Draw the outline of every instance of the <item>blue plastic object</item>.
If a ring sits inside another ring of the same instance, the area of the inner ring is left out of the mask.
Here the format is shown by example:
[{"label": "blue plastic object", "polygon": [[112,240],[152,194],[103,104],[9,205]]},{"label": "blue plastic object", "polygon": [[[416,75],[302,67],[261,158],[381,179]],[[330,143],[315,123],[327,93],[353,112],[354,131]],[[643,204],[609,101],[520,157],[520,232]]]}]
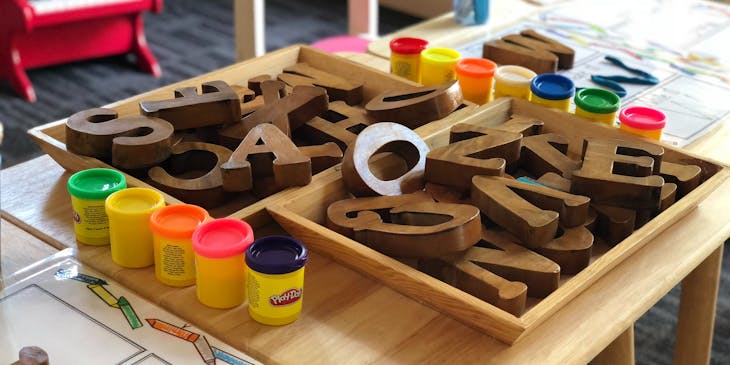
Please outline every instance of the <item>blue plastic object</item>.
[{"label": "blue plastic object", "polygon": [[454,17],[457,22],[463,25],[468,25],[485,24],[489,17],[489,0],[454,0]]},{"label": "blue plastic object", "polygon": [[562,100],[572,98],[575,92],[575,87],[572,80],[564,76],[557,74],[547,73],[545,74],[541,74],[533,78],[531,84],[531,90],[533,94],[543,99],[550,100]]}]

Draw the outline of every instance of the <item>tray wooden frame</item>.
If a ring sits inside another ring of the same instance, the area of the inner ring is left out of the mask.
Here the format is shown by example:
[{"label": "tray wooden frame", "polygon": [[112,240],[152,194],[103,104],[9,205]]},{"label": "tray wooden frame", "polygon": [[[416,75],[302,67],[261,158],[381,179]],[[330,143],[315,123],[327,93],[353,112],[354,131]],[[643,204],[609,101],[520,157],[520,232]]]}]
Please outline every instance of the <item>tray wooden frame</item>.
[{"label": "tray wooden frame", "polygon": [[[299,191],[288,201],[282,200],[267,209],[280,225],[292,235],[302,240],[314,250],[328,255],[345,265],[373,277],[401,293],[430,306],[468,325],[508,343],[513,343],[542,322],[665,229],[678,221],[730,176],[730,170],[722,164],[710,161],[664,144],[666,161],[697,164],[703,169],[704,181],[700,186],[610,250],[595,255],[590,266],[568,280],[561,280],[561,286],[547,297],[533,305],[519,318],[423,273],[406,264],[375,251],[366,246],[330,230],[324,226],[326,207],[332,202],[347,197],[348,193],[338,171],[333,170],[322,176],[317,182]],[[544,108],[520,99],[502,98],[481,107],[474,113],[460,122],[488,126],[498,125],[514,114],[538,118],[545,122],[544,133],[554,132],[562,134],[569,139],[569,155],[579,156],[583,137],[637,138],[618,129],[595,123],[568,113]],[[429,146],[434,147],[448,144],[449,126],[423,137]]]},{"label": "tray wooden frame", "polygon": [[[699,187],[612,249],[594,260],[588,268],[566,281],[551,295],[533,305],[520,317],[514,316],[363,245],[329,230],[322,225],[325,208],[331,202],[347,195],[338,165],[316,175],[308,186],[285,190],[267,198],[241,206],[224,206],[211,212],[215,216],[228,216],[245,220],[254,227],[266,227],[263,232],[285,230],[302,240],[317,254],[327,256],[451,317],[507,343],[513,343],[544,321],[575,297],[665,229],[677,222],[730,176],[729,167],[669,146],[665,146],[667,161],[699,164],[705,172],[705,180]],[[169,98],[173,89],[218,79],[233,83],[243,83],[249,78],[263,73],[276,74],[284,68],[297,62],[305,62],[344,77],[365,82],[364,100],[368,100],[383,90],[416,84],[339,57],[304,46],[292,46],[257,58],[108,105],[122,115],[138,114],[138,101]],[[480,107],[471,104],[445,118],[425,125],[415,130],[432,147],[448,144],[448,132],[451,126],[460,122],[489,126],[497,125],[513,114],[537,117],[546,123],[545,131],[563,133],[570,141],[570,154],[577,155],[584,137],[592,136],[623,138],[634,138],[617,129],[594,123],[567,113],[543,108],[525,101],[504,98]],[[159,291],[162,285],[139,284],[154,282],[154,271],[145,269],[129,280],[119,273],[129,271],[112,264],[108,248],[79,247],[77,256],[92,267],[119,280],[125,285],[214,335],[234,345],[245,346],[209,325],[197,314],[170,304]],[[72,172],[88,168],[110,166],[96,159],[69,153],[65,147],[65,119],[31,129],[28,134],[61,166]],[[190,289],[164,288],[164,294],[183,293],[185,297],[195,298]],[[150,186],[131,176],[127,176],[129,186]],[[164,193],[168,204],[180,203],[178,199]],[[253,353],[257,357],[266,359],[263,353]]]}]

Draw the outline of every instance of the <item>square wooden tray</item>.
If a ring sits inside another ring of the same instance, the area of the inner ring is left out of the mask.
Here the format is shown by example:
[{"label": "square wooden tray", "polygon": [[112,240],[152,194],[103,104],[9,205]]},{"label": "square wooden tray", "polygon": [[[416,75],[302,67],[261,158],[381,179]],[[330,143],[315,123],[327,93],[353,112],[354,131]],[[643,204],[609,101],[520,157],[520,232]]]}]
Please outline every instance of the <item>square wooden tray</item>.
[{"label": "square wooden tray", "polygon": [[[350,197],[338,169],[332,169],[318,177],[317,182],[298,191],[287,199],[267,208],[280,225],[292,235],[302,240],[312,249],[376,279],[400,292],[464,323],[508,343],[512,343],[550,316],[622,261],[640,248],[663,230],[678,221],[728,178],[730,170],[718,163],[706,160],[669,146],[663,146],[665,150],[664,161],[699,165],[703,171],[703,181],[701,185],[611,249],[596,249],[590,265],[575,276],[562,275],[560,287],[546,298],[530,303],[525,313],[518,317],[511,314],[381,253],[326,228],[326,209],[333,202]],[[636,138],[617,129],[595,123],[568,113],[544,108],[523,100],[503,98],[481,107],[468,117],[458,122],[487,126],[495,126],[507,120],[513,114],[536,118],[544,122],[544,133],[560,133],[569,140],[569,155],[579,159],[584,137],[596,137],[629,139]],[[423,138],[432,147],[447,145],[450,125]]]},{"label": "square wooden tray", "polygon": [[[230,84],[246,85],[248,79],[262,74],[277,75],[286,67],[302,62],[307,63],[311,66],[350,80],[363,83],[363,102],[361,107],[375,96],[385,91],[402,89],[420,85],[405,79],[373,69],[353,61],[306,46],[291,46],[248,61],[236,64],[219,70],[129,98],[106,106],[115,110],[122,116],[139,114],[139,102],[145,100],[164,100],[172,97],[174,89],[190,86],[199,87],[200,83],[216,80],[223,80]],[[94,158],[73,154],[66,149],[65,140],[65,119],[33,128],[28,132],[40,147],[66,170],[74,172],[89,168],[102,167],[112,168],[106,163]],[[465,101],[465,106],[442,119],[431,122],[419,128],[424,130],[421,135],[426,135],[467,115],[475,108],[474,104]],[[214,209],[210,213],[215,217],[227,216],[259,200],[247,193],[240,200],[232,201]],[[148,184],[126,173],[128,186],[150,187]],[[163,193],[168,204],[181,202],[177,198]],[[268,202],[278,199],[281,192],[263,199]]]}]

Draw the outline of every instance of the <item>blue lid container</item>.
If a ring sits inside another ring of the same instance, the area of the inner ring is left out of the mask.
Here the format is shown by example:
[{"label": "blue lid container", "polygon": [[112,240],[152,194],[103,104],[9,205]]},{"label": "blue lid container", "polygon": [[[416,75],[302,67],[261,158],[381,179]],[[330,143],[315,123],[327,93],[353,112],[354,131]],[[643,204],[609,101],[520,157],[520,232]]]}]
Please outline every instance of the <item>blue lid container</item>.
[{"label": "blue lid container", "polygon": [[562,100],[572,98],[575,93],[575,86],[571,79],[558,74],[547,73],[545,74],[541,74],[533,78],[531,84],[531,92],[535,95],[543,99],[550,100]]},{"label": "blue lid container", "polygon": [[245,260],[249,268],[257,272],[267,274],[284,274],[296,271],[304,266],[308,259],[308,252],[305,246],[299,241],[291,237],[285,236],[268,236],[256,240],[247,248]]}]

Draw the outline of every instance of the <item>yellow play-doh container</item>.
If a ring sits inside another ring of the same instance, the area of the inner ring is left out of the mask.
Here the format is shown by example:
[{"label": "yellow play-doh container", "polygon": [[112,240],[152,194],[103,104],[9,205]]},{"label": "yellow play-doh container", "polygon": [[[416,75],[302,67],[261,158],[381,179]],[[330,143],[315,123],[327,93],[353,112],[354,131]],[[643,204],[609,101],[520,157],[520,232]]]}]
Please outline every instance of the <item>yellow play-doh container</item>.
[{"label": "yellow play-doh container", "polygon": [[530,100],[532,94],[530,90],[531,81],[537,74],[531,70],[521,66],[513,65],[505,65],[497,68],[494,75],[494,98],[507,97],[522,98],[520,99]]},{"label": "yellow play-doh container", "polygon": [[597,88],[585,88],[578,91],[575,96],[574,101],[576,106],[575,110],[575,114],[599,122],[612,126],[614,125],[617,113],[620,106],[620,99],[618,95],[611,91]]},{"label": "yellow play-doh container", "polygon": [[167,285],[179,287],[192,285],[196,282],[194,253],[192,245],[192,235],[199,226],[211,219],[207,211],[199,206],[185,204],[178,204],[164,207],[157,210],[150,216],[150,227],[153,234],[153,239],[155,274],[157,280]]},{"label": "yellow play-doh container", "polygon": [[304,274],[305,265],[308,259],[308,253],[306,247],[299,241],[293,238],[285,236],[269,236],[257,240],[246,250],[246,263],[248,267],[247,287],[249,315],[257,322],[268,325],[284,325],[295,321],[301,314],[303,298]]},{"label": "yellow play-doh container", "polygon": [[647,107],[635,106],[623,108],[619,114],[620,129],[630,133],[656,140],[661,140],[663,130],[666,125],[666,117],[664,113],[659,110]]},{"label": "yellow play-doh container", "polygon": [[154,211],[165,206],[164,198],[159,192],[148,188],[128,188],[109,195],[105,202],[105,208],[109,221],[111,252],[112,260],[118,265],[129,268],[140,268],[154,265],[154,255],[152,234],[149,223],[150,217]]},{"label": "yellow play-doh container", "polygon": [[245,291],[246,269],[244,257],[246,250],[253,241],[254,235],[252,228],[245,221],[229,218],[223,218],[210,221],[199,226],[192,235],[192,243],[195,254],[196,272],[196,294],[199,301],[209,307],[222,309],[235,307],[243,303],[245,299]]},{"label": "yellow play-doh container", "polygon": [[389,44],[391,52],[390,59],[390,73],[400,76],[415,82],[420,82],[420,54],[428,45],[428,41],[418,38],[402,37],[391,40]]},{"label": "yellow play-doh container", "polygon": [[460,57],[460,53],[455,50],[447,48],[427,48],[421,52],[421,62],[420,66],[421,72],[421,83],[424,85],[436,85],[451,81],[456,79],[455,66]]},{"label": "yellow play-doh container", "polygon": [[458,61],[455,66],[457,77],[464,99],[481,105],[488,102],[492,99],[493,77],[497,64],[490,60],[482,58],[465,58]]},{"label": "yellow play-doh container", "polygon": [[531,82],[530,89],[532,94],[530,101],[536,104],[550,108],[560,109],[566,112],[570,110],[571,100],[573,98],[575,91],[574,83],[567,77],[557,74],[548,74],[541,74],[533,78]]},{"label": "yellow play-doh container", "polygon": [[69,178],[67,185],[71,198],[75,237],[78,242],[90,245],[109,245],[109,224],[107,215],[105,211],[105,200],[110,194],[126,188],[126,181],[124,175],[117,170],[102,168],[95,168],[81,171],[74,174]]}]

